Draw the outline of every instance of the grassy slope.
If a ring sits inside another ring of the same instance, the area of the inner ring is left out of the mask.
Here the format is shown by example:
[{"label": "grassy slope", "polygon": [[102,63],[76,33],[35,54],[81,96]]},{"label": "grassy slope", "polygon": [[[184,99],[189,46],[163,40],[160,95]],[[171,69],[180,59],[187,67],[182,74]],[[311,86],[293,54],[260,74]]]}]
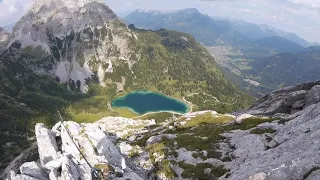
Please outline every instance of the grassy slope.
[{"label": "grassy slope", "polygon": [[[243,93],[228,81],[225,78],[208,52],[189,35],[172,31],[165,30],[161,30],[154,32],[135,29],[141,42],[140,45],[144,51],[140,60],[133,68],[136,73],[136,77],[138,84],[144,84],[144,86],[150,88],[154,87],[161,92],[167,95],[179,98],[185,97],[194,93],[200,93],[196,96],[187,97],[187,100],[196,105],[196,110],[212,109],[222,112],[232,111],[238,108],[242,108],[250,104],[252,99],[247,95]],[[218,103],[214,97],[215,97],[222,103]],[[187,41],[182,38],[187,37]]]},{"label": "grassy slope", "polygon": [[[213,59],[202,46],[197,43],[194,38],[187,34],[164,30],[154,31],[141,30],[131,27],[131,30],[137,35],[138,39],[129,39],[130,48],[138,52],[141,56],[138,61],[130,69],[128,65],[121,61],[114,63],[114,72],[106,74],[106,82],[108,89],[98,87],[95,83],[91,83],[89,95],[90,93],[94,98],[75,103],[70,108],[74,117],[78,120],[80,120],[79,114],[86,114],[90,123],[100,117],[102,112],[106,115],[122,116],[131,117],[135,115],[123,109],[114,111],[107,108],[110,104],[110,100],[127,92],[135,90],[147,89],[153,91],[160,92],[166,95],[181,99],[184,97],[189,101],[194,104],[194,110],[198,110],[213,109],[222,113],[245,107],[249,105],[252,100],[249,96],[243,93],[225,79],[223,75],[217,67]],[[123,76],[126,80],[124,88],[124,93],[116,94],[116,82],[120,82]],[[197,95],[186,97],[189,95],[197,92]],[[220,102],[216,102],[215,96]],[[188,40],[183,40],[185,36]]]}]

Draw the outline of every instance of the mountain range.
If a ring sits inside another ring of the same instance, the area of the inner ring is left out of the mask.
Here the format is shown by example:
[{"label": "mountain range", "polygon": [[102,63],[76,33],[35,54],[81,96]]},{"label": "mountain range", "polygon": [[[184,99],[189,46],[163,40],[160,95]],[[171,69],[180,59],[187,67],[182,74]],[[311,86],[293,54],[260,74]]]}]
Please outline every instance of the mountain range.
[{"label": "mountain range", "polygon": [[304,49],[304,47],[298,44],[292,42],[284,38],[277,36],[271,36],[273,37],[268,37],[254,41],[251,44],[254,46],[260,47],[272,50],[276,52],[298,52]]},{"label": "mountain range", "polygon": [[[131,23],[138,27],[149,29],[154,29],[165,28],[189,33],[202,43],[215,58],[220,68],[227,77],[240,88],[256,97],[260,97],[267,93],[284,86],[292,85],[306,81],[315,80],[320,77],[315,73],[318,66],[317,55],[318,47],[310,43],[293,33],[287,32],[265,25],[251,23],[241,20],[218,17],[211,17],[201,13],[196,9],[184,9],[170,12],[136,10],[124,18],[127,23]],[[287,74],[291,74],[290,78]]]},{"label": "mountain range", "polygon": [[275,89],[287,86],[291,86],[295,84],[310,81],[315,81],[320,79],[318,71],[320,67],[320,52],[319,47],[310,47],[298,53],[281,53],[270,57],[264,58],[260,60],[253,63],[253,68],[248,72],[254,77],[260,77],[259,81],[266,85],[269,85],[269,89]]},{"label": "mountain range", "polygon": [[165,28],[188,33],[192,35],[201,43],[208,46],[217,45],[237,45],[247,43],[274,36],[283,38],[305,47],[313,45],[302,38],[293,33],[286,32],[267,25],[250,23],[242,20],[237,20],[228,18],[214,17],[210,17],[207,15],[200,13],[196,8],[191,8],[189,9],[185,9],[165,12],[154,10],[136,10],[123,19],[128,23],[136,24],[134,25],[139,28],[158,30],[156,29]]},{"label": "mountain range", "polygon": [[106,116],[125,116],[129,112],[114,109],[110,107],[111,100],[131,91],[145,89],[165,94],[192,103],[193,110],[215,109],[219,112],[229,112],[236,109],[247,107],[252,101],[251,97],[237,88],[227,80],[217,66],[213,57],[191,36],[187,34],[163,29],[155,31],[138,29],[121,22],[114,12],[100,0],[36,0],[30,11],[26,14],[16,23],[10,36],[5,33],[6,40],[3,44],[4,49],[0,57],[0,129],[0,156],[2,169],[17,155],[33,142],[27,137],[35,134],[33,128],[36,123],[42,122],[49,126],[55,124],[57,120],[57,110],[68,120],[83,122],[91,122],[96,121]]},{"label": "mountain range", "polygon": [[131,23],[140,28],[156,30],[162,28],[184,32],[192,35],[201,43],[206,45],[225,44],[238,44],[243,43],[248,41],[248,39],[240,33],[230,27],[228,23],[223,21],[216,21],[207,15],[201,14],[198,10],[194,8],[189,8],[191,9],[186,9],[169,12],[153,11],[143,11],[137,10],[133,12],[124,18],[125,21],[130,24]]},{"label": "mountain range", "polygon": [[[307,47],[313,45],[315,45],[309,42],[295,34],[290,32],[286,32],[270,26],[265,24],[257,24],[251,23],[241,20],[223,18],[219,18],[225,20],[229,22],[230,26],[238,31],[253,41],[269,37],[281,37],[288,40],[300,45],[304,47]],[[212,18],[215,19],[215,17]]]}]

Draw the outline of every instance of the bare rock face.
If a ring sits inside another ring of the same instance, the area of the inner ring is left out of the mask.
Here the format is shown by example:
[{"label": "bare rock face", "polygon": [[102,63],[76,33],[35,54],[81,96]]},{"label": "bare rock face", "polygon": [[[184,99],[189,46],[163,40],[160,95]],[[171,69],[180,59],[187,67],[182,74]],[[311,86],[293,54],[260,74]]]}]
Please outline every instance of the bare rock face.
[{"label": "bare rock face", "polygon": [[306,101],[305,106],[307,106],[318,103],[319,101],[320,103],[320,85],[315,85],[315,87],[314,85],[310,91],[309,90],[306,96]]},{"label": "bare rock face", "polygon": [[10,180],[42,180],[40,179],[26,175],[17,174],[12,171],[11,172],[9,179]]},{"label": "bare rock face", "polygon": [[315,168],[314,171],[312,171],[308,177],[307,176],[306,180],[318,180],[320,176],[320,170],[315,170],[320,168]]},{"label": "bare rock face", "polygon": [[31,9],[15,26],[8,42],[8,47],[20,47],[13,52],[16,54],[27,52],[36,54],[32,60],[36,63],[29,63],[32,70],[38,73],[55,76],[62,83],[69,83],[83,92],[89,90],[85,82],[96,72],[101,85],[105,87],[104,78],[106,72],[113,73],[113,64],[120,59],[131,66],[137,59],[129,47],[134,44],[134,36],[124,23],[120,22],[114,12],[106,6],[102,0],[37,0]]},{"label": "bare rock face", "polygon": [[0,27],[0,53],[1,55],[7,45],[10,34],[10,33],[7,32],[4,28]]},{"label": "bare rock face", "polygon": [[316,81],[318,82],[313,82],[305,83],[290,87],[278,90],[266,95],[254,104],[250,109],[246,111],[248,114],[259,115],[274,115],[278,113],[293,114],[299,111],[312,104],[316,104],[320,101],[319,90],[320,81]]},{"label": "bare rock face", "polygon": [[44,180],[48,179],[48,175],[49,175],[47,170],[43,168],[42,168],[40,164],[36,162],[27,162],[29,163],[24,163],[20,168],[20,172],[23,174],[36,178],[42,179]]},{"label": "bare rock face", "polygon": [[[252,108],[246,111],[250,113],[275,115],[273,113],[284,113],[279,115],[287,121],[277,121],[270,123],[261,124],[256,128],[266,129],[270,128],[276,131],[273,133],[252,134],[250,129],[245,131],[239,130],[228,132],[223,135],[228,138],[233,147],[232,154],[234,158],[231,162],[224,163],[230,170],[230,177],[220,179],[237,180],[249,179],[251,180],[270,179],[284,180],[291,179],[319,179],[320,159],[319,147],[320,131],[320,111],[319,92],[320,94],[319,82],[307,83],[276,91],[266,96],[253,106]],[[292,105],[300,101],[304,103],[293,112]]]}]

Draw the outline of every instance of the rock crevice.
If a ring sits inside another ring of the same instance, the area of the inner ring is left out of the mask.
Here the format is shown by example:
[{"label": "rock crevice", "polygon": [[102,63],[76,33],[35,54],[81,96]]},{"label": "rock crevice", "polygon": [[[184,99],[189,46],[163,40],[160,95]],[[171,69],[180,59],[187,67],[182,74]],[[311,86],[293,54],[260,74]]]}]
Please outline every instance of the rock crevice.
[{"label": "rock crevice", "polygon": [[[100,176],[110,179],[115,179],[119,178],[125,179],[128,177],[135,177],[135,179],[142,179],[126,165],[126,161],[118,149],[108,135],[96,124],[80,124],[73,122],[64,122],[63,124],[60,122],[51,129],[46,128],[43,124],[36,124],[35,129],[37,142],[40,159],[40,163],[36,162],[28,162],[23,164],[20,168],[20,175],[12,171],[9,179],[13,180],[17,179],[21,180],[34,179],[44,180],[48,179],[53,180],[64,179],[73,180],[88,180],[92,179],[92,172],[93,168],[97,169],[102,172]],[[63,143],[56,143],[60,138]]]}]

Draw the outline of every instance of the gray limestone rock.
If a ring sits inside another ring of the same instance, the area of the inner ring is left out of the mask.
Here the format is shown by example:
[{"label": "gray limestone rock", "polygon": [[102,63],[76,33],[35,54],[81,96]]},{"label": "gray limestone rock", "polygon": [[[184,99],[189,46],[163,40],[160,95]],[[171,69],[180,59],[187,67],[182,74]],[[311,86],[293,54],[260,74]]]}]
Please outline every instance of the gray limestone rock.
[{"label": "gray limestone rock", "polygon": [[10,176],[8,179],[9,180],[43,180],[41,179],[40,179],[26,175],[20,174],[16,174],[15,172],[11,171]]},{"label": "gray limestone rock", "polygon": [[295,86],[285,88],[278,90],[266,95],[256,102],[254,105],[244,112],[249,114],[258,115],[269,115],[271,116],[278,113],[292,114],[304,109],[308,106],[316,103],[320,101],[320,81],[315,81],[317,82],[312,82],[300,84]]},{"label": "gray limestone rock", "polygon": [[319,180],[320,178],[320,169],[319,171],[320,167],[317,167],[318,170],[314,171],[312,171],[309,175],[309,173],[305,175],[307,176],[305,180]]},{"label": "gray limestone rock", "polygon": [[258,173],[254,175],[249,177],[249,180],[268,180],[267,175],[266,173],[260,172],[262,173]]},{"label": "gray limestone rock", "polygon": [[164,138],[171,139],[176,138],[176,135],[170,134],[160,134],[162,135],[153,136],[149,138],[146,142],[146,146],[154,144],[160,141]]},{"label": "gray limestone rock", "polygon": [[73,180],[77,180],[81,179],[81,175],[78,169],[76,164],[71,160],[66,157],[63,160],[62,167],[61,178],[64,179]]},{"label": "gray limestone rock", "polygon": [[204,174],[209,175],[210,175],[212,170],[210,168],[206,168],[205,170],[204,168]]},{"label": "gray limestone rock", "polygon": [[306,96],[306,102],[305,106],[307,106],[318,103],[319,101],[320,103],[320,85],[318,85],[314,86],[310,91],[309,90]]},{"label": "gray limestone rock", "polygon": [[[301,178],[313,168],[320,165],[320,155],[319,150],[320,140],[320,103],[306,107],[297,117],[295,117],[284,125],[279,126],[274,138],[274,143],[272,140],[269,145],[272,148],[265,148],[265,140],[262,135],[255,135],[249,134],[249,131],[234,131],[225,135],[225,136],[230,138],[231,143],[235,145],[235,150],[231,153],[237,158],[226,165],[230,168],[231,176],[227,179],[234,180],[240,180],[247,179],[259,173],[263,172],[267,174],[267,178],[276,180],[299,179]],[[270,145],[272,143],[275,145]]]},{"label": "gray limestone rock", "polygon": [[50,173],[43,168],[42,168],[40,164],[36,162],[26,162],[28,163],[24,163],[20,168],[20,172],[25,175],[29,175],[28,176],[44,180],[48,179],[48,174]]},{"label": "gray limestone rock", "polygon": [[52,131],[48,129],[42,124],[37,124],[35,127],[35,132],[37,140],[38,149],[40,157],[40,161],[42,165],[44,165],[49,162],[55,159],[57,159],[59,158],[58,151],[58,147],[55,138],[52,133]]}]

